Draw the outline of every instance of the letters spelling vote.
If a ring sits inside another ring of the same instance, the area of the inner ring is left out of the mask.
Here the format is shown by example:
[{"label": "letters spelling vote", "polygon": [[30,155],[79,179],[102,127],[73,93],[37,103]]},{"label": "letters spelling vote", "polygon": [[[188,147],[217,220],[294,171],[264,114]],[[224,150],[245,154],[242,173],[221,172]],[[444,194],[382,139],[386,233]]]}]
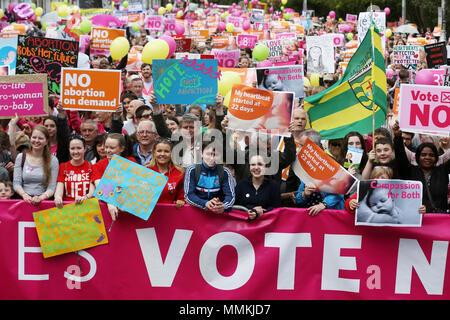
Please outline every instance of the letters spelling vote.
[{"label": "letters spelling vote", "polygon": [[419,100],[421,101],[438,102],[439,100],[439,96],[436,94],[432,94],[431,92],[427,92],[426,94],[419,91],[414,91],[414,90],[411,92],[412,98],[415,101]]}]

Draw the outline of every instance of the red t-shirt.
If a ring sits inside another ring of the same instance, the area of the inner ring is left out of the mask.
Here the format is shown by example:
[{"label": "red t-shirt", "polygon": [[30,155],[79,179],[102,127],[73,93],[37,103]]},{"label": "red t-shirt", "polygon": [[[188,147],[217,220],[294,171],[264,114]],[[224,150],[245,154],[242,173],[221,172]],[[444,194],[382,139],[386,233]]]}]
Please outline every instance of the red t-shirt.
[{"label": "red t-shirt", "polygon": [[[97,162],[93,165],[93,169],[92,180],[94,182],[97,180],[101,179],[101,178],[109,163],[110,159],[106,158],[103,159]],[[136,163],[136,160],[132,157],[126,157],[126,159]]]},{"label": "red t-shirt", "polygon": [[[158,200],[158,203],[168,203],[172,204],[179,200],[184,201],[184,194],[183,185],[184,173],[182,173],[178,170],[172,165],[169,171],[163,174],[169,178]],[[148,168],[159,173],[157,166]]]},{"label": "red t-shirt", "polygon": [[92,172],[92,165],[88,161],[84,161],[83,165],[77,166],[73,166],[70,161],[60,165],[59,170],[57,181],[58,182],[64,183],[64,188],[63,201],[74,201],[77,195],[81,197],[88,194],[91,180]]}]

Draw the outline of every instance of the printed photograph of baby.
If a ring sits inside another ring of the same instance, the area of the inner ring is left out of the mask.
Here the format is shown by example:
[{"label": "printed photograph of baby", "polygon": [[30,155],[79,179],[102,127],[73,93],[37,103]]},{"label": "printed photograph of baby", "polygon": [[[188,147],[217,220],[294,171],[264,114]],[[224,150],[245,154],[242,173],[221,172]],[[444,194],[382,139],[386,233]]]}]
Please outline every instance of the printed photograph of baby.
[{"label": "printed photograph of baby", "polygon": [[381,179],[377,180],[363,180],[358,183],[358,207],[355,213],[355,225],[388,226],[420,227],[422,222],[422,216],[419,212],[422,202],[422,184],[418,181],[396,180],[386,180]]},{"label": "printed photograph of baby", "polygon": [[296,100],[304,97],[304,74],[302,65],[293,65],[291,66],[260,68],[256,68],[257,86],[258,89],[274,91],[283,91],[294,92]]}]

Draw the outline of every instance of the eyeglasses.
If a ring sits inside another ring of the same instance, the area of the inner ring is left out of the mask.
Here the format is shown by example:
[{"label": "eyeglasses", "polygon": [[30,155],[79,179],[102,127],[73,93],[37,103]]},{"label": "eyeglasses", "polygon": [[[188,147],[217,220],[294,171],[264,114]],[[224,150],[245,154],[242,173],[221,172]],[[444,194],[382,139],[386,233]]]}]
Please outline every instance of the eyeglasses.
[{"label": "eyeglasses", "polygon": [[148,119],[153,115],[150,114],[144,114],[139,117],[137,118],[142,119],[140,118]]},{"label": "eyeglasses", "polygon": [[140,135],[147,135],[156,134],[155,132],[147,131],[148,130],[144,130],[142,131],[137,131],[137,134]]}]

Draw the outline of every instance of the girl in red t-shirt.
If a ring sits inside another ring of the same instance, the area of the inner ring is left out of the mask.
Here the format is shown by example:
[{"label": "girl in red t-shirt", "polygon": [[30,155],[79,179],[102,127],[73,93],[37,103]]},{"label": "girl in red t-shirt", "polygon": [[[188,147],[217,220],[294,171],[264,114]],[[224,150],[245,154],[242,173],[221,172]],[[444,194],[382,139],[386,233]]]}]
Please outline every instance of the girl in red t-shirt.
[{"label": "girl in red t-shirt", "polygon": [[78,204],[91,197],[94,191],[94,186],[91,180],[92,172],[92,166],[88,161],[84,160],[84,155],[87,149],[86,144],[82,136],[75,135],[70,138],[69,143],[69,152],[71,160],[60,165],[56,189],[54,197],[55,205],[60,209],[63,205],[63,201],[74,201]]},{"label": "girl in red t-shirt", "polygon": [[[116,133],[109,133],[106,138],[105,143],[106,158],[103,159],[97,162],[93,165],[93,169],[92,180],[96,188],[97,187],[104,172],[113,156],[116,154],[125,158],[131,161],[136,162],[136,160],[131,156],[132,148],[129,143],[127,135]],[[113,221],[115,221],[118,215],[119,209],[115,206],[111,204],[107,204],[110,213]]]},{"label": "girl in red t-shirt", "polygon": [[173,144],[169,141],[161,138],[154,146],[152,152],[152,160],[145,166],[152,170],[167,176],[168,180],[158,200],[158,203],[165,203],[176,204],[176,208],[181,208],[185,203],[183,186],[184,172],[184,168],[172,163],[171,159]]}]

